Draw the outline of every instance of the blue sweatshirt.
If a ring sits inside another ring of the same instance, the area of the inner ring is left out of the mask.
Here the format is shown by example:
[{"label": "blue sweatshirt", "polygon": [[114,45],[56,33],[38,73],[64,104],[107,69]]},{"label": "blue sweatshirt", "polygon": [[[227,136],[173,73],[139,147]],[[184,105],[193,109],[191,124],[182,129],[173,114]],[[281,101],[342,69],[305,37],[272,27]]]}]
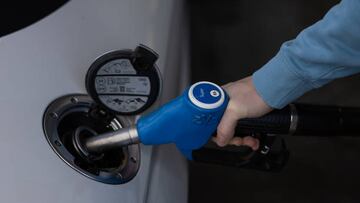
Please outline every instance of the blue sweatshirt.
[{"label": "blue sweatshirt", "polygon": [[293,40],[284,43],[275,57],[253,74],[253,81],[257,92],[264,100],[269,105],[274,108],[281,108],[301,96],[308,91],[322,86],[335,79],[351,75],[360,72],[360,0],[343,0],[326,14],[323,19],[304,30]]}]

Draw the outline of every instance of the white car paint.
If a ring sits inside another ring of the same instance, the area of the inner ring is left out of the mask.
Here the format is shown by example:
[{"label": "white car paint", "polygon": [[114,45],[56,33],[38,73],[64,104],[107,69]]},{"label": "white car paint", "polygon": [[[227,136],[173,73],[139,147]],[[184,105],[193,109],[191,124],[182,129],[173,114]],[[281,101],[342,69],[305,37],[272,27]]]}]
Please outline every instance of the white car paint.
[{"label": "white car paint", "polygon": [[75,93],[86,93],[84,82],[86,72],[95,58],[111,50],[135,48],[140,42],[155,50],[160,56],[157,64],[164,77],[162,103],[178,95],[188,80],[188,66],[186,25],[183,14],[184,7],[182,1],[172,0],[72,0],[45,18],[25,28],[0,39],[0,130],[1,134],[0,151],[1,168],[0,201],[8,203],[34,203],[63,202],[81,203],[100,202],[104,203],[123,202],[129,203],[150,202],[187,202],[187,172],[186,161],[172,145],[157,147],[141,146],[141,167],[136,177],[125,185],[108,185],[88,179],[69,167],[54,153],[44,137],[42,126],[42,116],[48,104],[53,100],[63,95]]}]

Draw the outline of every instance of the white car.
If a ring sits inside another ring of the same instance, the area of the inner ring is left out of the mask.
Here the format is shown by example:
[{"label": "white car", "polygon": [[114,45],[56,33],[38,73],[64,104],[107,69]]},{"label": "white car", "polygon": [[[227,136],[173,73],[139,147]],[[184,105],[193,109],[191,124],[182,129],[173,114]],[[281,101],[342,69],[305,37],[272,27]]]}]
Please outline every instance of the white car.
[{"label": "white car", "polygon": [[[158,53],[159,57],[156,63],[162,76],[162,95],[151,109],[178,95],[188,83],[189,76],[188,71],[189,64],[187,30],[184,14],[184,2],[175,0],[71,0],[44,18],[24,28],[0,38],[0,107],[1,111],[0,122],[1,135],[0,152],[1,170],[0,177],[2,181],[0,192],[0,201],[8,203],[42,203],[55,202],[88,203],[92,202],[113,203],[117,202],[136,203],[150,202],[163,203],[187,202],[188,178],[186,160],[173,145],[154,147],[139,145],[135,150],[140,149],[136,161],[137,165],[128,179],[120,184],[109,184],[101,182],[108,173],[92,175],[83,168],[71,165],[62,154],[63,140],[53,141],[44,134],[52,126],[47,126],[51,119],[60,118],[55,114],[46,114],[50,104],[60,98],[65,98],[74,104],[80,101],[90,102],[85,84],[85,77],[89,68],[98,57],[115,50],[134,49],[140,44],[146,45]],[[119,116],[119,120],[134,122],[133,116]],[[55,125],[54,133],[61,133]],[[100,180],[96,180],[98,175]]]}]

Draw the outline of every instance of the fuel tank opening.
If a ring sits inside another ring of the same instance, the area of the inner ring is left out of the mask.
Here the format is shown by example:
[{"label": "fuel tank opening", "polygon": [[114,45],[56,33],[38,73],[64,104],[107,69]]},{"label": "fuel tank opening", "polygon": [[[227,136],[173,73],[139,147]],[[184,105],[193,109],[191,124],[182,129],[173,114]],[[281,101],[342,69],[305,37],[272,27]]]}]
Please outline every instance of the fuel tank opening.
[{"label": "fuel tank opening", "polygon": [[84,140],[91,137],[94,137],[98,135],[99,134],[90,128],[85,126],[79,126],[74,132],[72,136],[72,141],[69,147],[75,149],[75,153],[77,153],[81,158],[90,163],[100,159],[104,158],[104,153],[97,154],[93,153],[90,154],[83,144]]},{"label": "fuel tank opening", "polygon": [[75,139],[79,139],[80,141],[91,136],[95,136],[100,133],[103,133],[114,130],[105,122],[101,118],[100,120],[91,116],[86,113],[79,113],[75,112],[67,115],[59,122],[58,131],[60,139],[64,145],[64,146],[75,158],[74,162],[81,168],[97,175],[98,175],[101,170],[112,172],[120,170],[126,165],[126,150],[122,148],[113,150],[97,155],[88,153],[81,148],[76,144]]},{"label": "fuel tank opening", "polygon": [[49,143],[58,156],[71,167],[83,175],[100,182],[111,184],[122,184],[131,180],[136,174],[139,168],[140,153],[138,145],[134,145],[113,149],[100,154],[91,153],[87,153],[79,143],[84,139],[101,134],[106,132],[115,131],[121,128],[132,124],[130,119],[124,116],[118,117],[101,109],[96,107],[97,106],[87,95],[71,95],[69,96],[61,97],[50,104],[45,113],[43,122],[45,135]]}]

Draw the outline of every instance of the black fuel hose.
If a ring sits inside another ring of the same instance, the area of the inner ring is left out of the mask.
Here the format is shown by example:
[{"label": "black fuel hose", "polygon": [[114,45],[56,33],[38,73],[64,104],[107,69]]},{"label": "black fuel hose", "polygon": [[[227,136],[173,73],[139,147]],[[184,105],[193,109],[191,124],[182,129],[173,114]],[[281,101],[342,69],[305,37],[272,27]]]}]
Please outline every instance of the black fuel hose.
[{"label": "black fuel hose", "polygon": [[244,136],[255,133],[276,134],[289,134],[303,136],[356,136],[360,134],[360,108],[331,106],[324,106],[304,104],[291,104],[280,110],[275,110],[260,118],[248,118],[239,120],[236,129],[236,136]]}]

